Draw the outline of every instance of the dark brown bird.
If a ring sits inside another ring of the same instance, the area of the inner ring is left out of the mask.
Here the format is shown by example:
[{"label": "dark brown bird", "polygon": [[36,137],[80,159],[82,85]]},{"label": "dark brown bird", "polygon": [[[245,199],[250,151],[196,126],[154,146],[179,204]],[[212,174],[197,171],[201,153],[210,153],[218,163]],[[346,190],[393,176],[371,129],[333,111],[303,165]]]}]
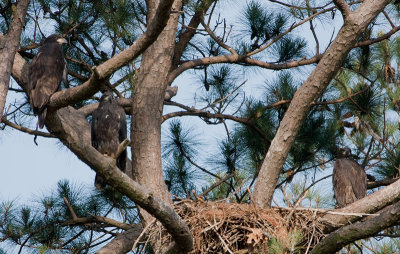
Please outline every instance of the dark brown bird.
[{"label": "dark brown bird", "polygon": [[62,44],[67,43],[67,40],[57,35],[51,35],[46,38],[43,45],[39,50],[37,54],[33,59],[29,67],[28,78],[29,76],[28,87],[29,101],[35,115],[37,114],[39,119],[38,124],[40,128],[43,128],[46,116],[47,110],[46,106],[51,95],[53,94],[59,89],[61,81],[67,84],[67,66],[62,48]]},{"label": "dark brown bird", "polygon": [[367,184],[367,178],[366,174],[364,170],[351,156],[351,150],[348,148],[340,148],[338,154],[336,162],[334,163],[333,174],[333,182],[334,194],[337,201],[338,207],[343,207],[356,201],[366,196]]},{"label": "dark brown bird", "polygon": [[[127,127],[125,113],[124,109],[118,103],[113,96],[111,92],[105,92],[101,98],[98,108],[92,113],[91,136],[92,146],[104,155],[111,156],[113,157],[117,151],[119,144],[127,138]],[[121,171],[125,172],[127,156],[126,148],[119,156],[116,161],[118,167]],[[106,183],[103,176],[96,173],[95,185],[97,189],[103,189],[106,185]]]}]

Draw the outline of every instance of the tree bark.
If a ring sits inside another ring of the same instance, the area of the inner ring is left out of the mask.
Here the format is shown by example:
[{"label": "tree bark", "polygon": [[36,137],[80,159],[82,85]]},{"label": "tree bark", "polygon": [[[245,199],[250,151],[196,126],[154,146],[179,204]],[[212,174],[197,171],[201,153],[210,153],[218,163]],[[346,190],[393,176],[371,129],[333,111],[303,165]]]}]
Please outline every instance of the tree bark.
[{"label": "tree bark", "polygon": [[312,105],[321,95],[341,66],[343,61],[355,44],[357,39],[375,17],[389,4],[390,0],[365,0],[358,9],[353,12],[347,13],[343,26],[332,44],[323,56],[319,63],[307,79],[295,94],[289,107],[280,125],[262,164],[258,178],[254,189],[253,200],[259,207],[269,207],[271,203],[277,181],[287,156],[296,136]]},{"label": "tree bark", "polygon": [[[161,161],[161,121],[165,91],[167,86],[166,78],[171,67],[179,13],[182,4],[182,0],[176,0],[173,5],[170,18],[164,30],[157,39],[143,54],[140,69],[137,74],[137,84],[135,87],[132,103],[132,116],[131,133],[133,174],[136,181],[152,190],[156,196],[167,202],[172,202],[164,180]],[[143,213],[145,220],[150,221],[152,218]],[[149,15],[155,15],[149,8]]]},{"label": "tree bark", "polygon": [[[396,181],[388,186],[365,197],[347,206],[340,209],[336,209],[335,212],[352,213],[352,212],[361,213],[367,213],[371,214],[376,212],[391,204],[400,200],[400,181]],[[333,214],[327,214],[321,219],[329,222],[334,229],[352,222],[361,218],[354,216],[340,216]]]},{"label": "tree bark", "polygon": [[80,159],[105,178],[110,185],[123,194],[124,194],[150,214],[159,220],[171,235],[176,244],[176,250],[180,253],[185,253],[191,250],[193,246],[193,241],[192,236],[184,220],[177,214],[169,203],[162,200],[147,188],[149,187],[140,184],[133,180],[116,166],[116,160],[108,156],[104,156],[91,146],[90,135],[90,126],[85,117],[85,116],[70,106],[58,110],[48,112],[47,121],[47,128],[53,134],[65,145]]},{"label": "tree bark", "polygon": [[388,207],[381,211],[379,216],[373,217],[362,222],[358,222],[341,228],[334,232],[330,234],[317,244],[314,248],[311,253],[316,254],[334,253],[338,251],[343,247],[348,244],[358,240],[372,236],[377,233],[391,226],[397,225],[400,218],[400,202],[398,202],[393,205]]},{"label": "tree bark", "polygon": [[140,235],[143,229],[141,226],[138,226],[119,234],[111,241],[106,245],[103,247],[98,251],[95,253],[102,254],[112,254],[127,253],[131,250],[133,245],[135,241]]},{"label": "tree bark", "polygon": [[30,0],[20,0],[17,4],[12,16],[12,22],[8,32],[4,35],[0,35],[0,124],[1,122],[6,100],[10,78],[14,61],[14,57],[19,45],[20,37],[25,20],[26,13],[29,5]]},{"label": "tree bark", "polygon": [[52,95],[47,106],[53,108],[59,108],[74,104],[89,98],[98,91],[99,91],[100,87],[99,83],[106,79],[116,71],[138,57],[145,50],[155,41],[163,30],[170,16],[170,10],[174,0],[161,0],[158,8],[154,10],[155,14],[155,18],[148,25],[147,29],[133,45],[95,68],[89,80],[78,86],[60,91]]}]

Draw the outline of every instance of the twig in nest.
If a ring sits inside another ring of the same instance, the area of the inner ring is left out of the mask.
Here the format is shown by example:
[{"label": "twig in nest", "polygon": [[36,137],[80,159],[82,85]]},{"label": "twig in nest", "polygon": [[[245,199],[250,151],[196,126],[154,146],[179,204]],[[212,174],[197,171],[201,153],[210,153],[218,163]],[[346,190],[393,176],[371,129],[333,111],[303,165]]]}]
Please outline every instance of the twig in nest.
[{"label": "twig in nest", "polygon": [[139,242],[141,238],[146,232],[150,227],[152,225],[155,223],[156,219],[155,218],[147,225],[146,226],[141,233],[137,238],[134,243],[133,248],[132,246],[132,250],[133,252]]},{"label": "twig in nest", "polygon": [[231,254],[234,254],[229,248],[225,241],[222,237],[214,227],[216,225],[211,225],[211,223],[207,221],[206,221],[212,228],[219,238],[224,247],[227,251],[228,252]]},{"label": "twig in nest", "polygon": [[[311,246],[315,232],[315,219],[313,222],[313,230],[310,238],[309,241],[305,254],[307,254]],[[315,214],[316,216],[316,211],[313,212],[314,216],[315,217],[316,217]]]}]

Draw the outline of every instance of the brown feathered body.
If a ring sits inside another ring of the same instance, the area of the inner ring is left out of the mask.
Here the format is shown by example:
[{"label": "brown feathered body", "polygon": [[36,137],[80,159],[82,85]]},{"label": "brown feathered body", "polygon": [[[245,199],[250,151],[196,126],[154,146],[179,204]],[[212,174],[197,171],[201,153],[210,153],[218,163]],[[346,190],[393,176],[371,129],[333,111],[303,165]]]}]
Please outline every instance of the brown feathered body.
[{"label": "brown feathered body", "polygon": [[[104,155],[110,156],[114,157],[120,143],[127,138],[127,129],[125,114],[124,110],[113,97],[112,93],[106,92],[101,98],[98,108],[92,113],[91,136],[92,146]],[[125,149],[117,159],[116,166],[125,173],[127,153]],[[95,180],[95,184],[96,188],[101,189],[105,187],[106,183],[103,176],[97,173]]]},{"label": "brown feathered body", "polygon": [[334,164],[333,173],[333,182],[334,194],[337,201],[338,207],[343,207],[356,201],[366,196],[367,186],[367,176],[364,170],[356,161],[352,159],[350,154],[347,152],[341,156],[339,156]]},{"label": "brown feathered body", "polygon": [[62,80],[65,84],[67,81],[67,67],[62,48],[62,44],[67,42],[66,40],[56,35],[51,35],[45,39],[43,46],[39,50],[37,54],[33,59],[29,67],[29,78],[28,85],[29,101],[35,115],[38,115],[39,119],[39,127],[43,128],[47,111],[46,106],[51,95],[54,94],[59,88]]}]

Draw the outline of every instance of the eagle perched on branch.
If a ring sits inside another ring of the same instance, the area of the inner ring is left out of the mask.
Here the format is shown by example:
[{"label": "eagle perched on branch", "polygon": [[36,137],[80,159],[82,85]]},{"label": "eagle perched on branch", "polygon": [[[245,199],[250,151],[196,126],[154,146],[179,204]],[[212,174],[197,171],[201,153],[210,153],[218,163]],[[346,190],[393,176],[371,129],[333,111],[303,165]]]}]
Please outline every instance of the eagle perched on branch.
[{"label": "eagle perched on branch", "polygon": [[43,128],[46,116],[47,110],[46,106],[51,95],[55,93],[60,88],[60,82],[63,81],[66,85],[67,81],[67,65],[62,48],[62,44],[66,44],[67,40],[57,35],[51,35],[46,38],[43,45],[39,50],[37,54],[33,59],[29,67],[29,72],[28,74],[29,78],[28,85],[29,101],[35,115],[38,115],[39,120],[38,122],[39,128]]},{"label": "eagle perched on branch", "polygon": [[[91,136],[92,146],[104,155],[114,157],[118,149],[119,144],[127,138],[127,127],[124,109],[118,103],[113,96],[111,92],[107,91],[101,96],[98,108],[92,113]],[[122,171],[125,172],[127,154],[126,149],[116,158],[117,167]],[[96,173],[95,183],[96,189],[103,189],[106,185],[106,183],[103,176]]]},{"label": "eagle perched on branch", "polygon": [[338,204],[338,207],[343,207],[356,201],[366,196],[367,186],[367,176],[364,170],[351,156],[351,150],[348,148],[340,148],[338,152],[337,160],[334,164],[333,173],[333,182],[334,194]]}]

